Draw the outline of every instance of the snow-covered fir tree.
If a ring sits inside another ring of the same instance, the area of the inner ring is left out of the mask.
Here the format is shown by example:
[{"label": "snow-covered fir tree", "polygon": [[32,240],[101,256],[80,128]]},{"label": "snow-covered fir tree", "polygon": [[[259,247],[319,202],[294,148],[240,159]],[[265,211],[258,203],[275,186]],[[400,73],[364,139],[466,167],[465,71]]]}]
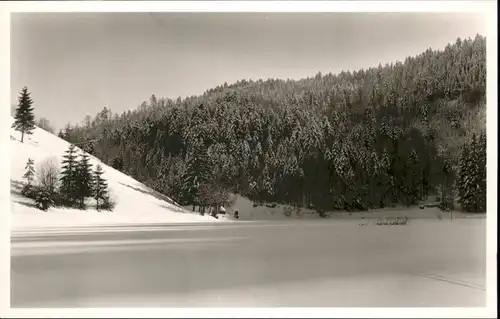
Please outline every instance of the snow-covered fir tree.
[{"label": "snow-covered fir tree", "polygon": [[89,161],[90,161],[90,157],[85,153],[81,153],[80,160],[77,164],[76,173],[78,193],[79,204],[81,208],[84,208],[85,202],[85,198],[92,197],[92,166]]},{"label": "snow-covered fir tree", "polygon": [[35,175],[34,161],[30,158],[29,158],[27,162],[25,167],[26,171],[24,175],[23,176],[27,181],[27,185],[31,186],[33,182]]},{"label": "snow-covered fir tree", "polygon": [[106,180],[102,176],[104,172],[101,165],[99,164],[98,164],[95,171],[94,170],[93,187],[93,196],[96,201],[97,206],[96,206],[98,211],[102,205],[105,201],[109,199],[108,189],[108,185]]},{"label": "snow-covered fir tree", "polygon": [[28,91],[27,87],[24,87],[20,93],[18,100],[18,105],[15,111],[14,118],[14,122],[12,126],[15,130],[21,132],[21,142],[25,141],[24,140],[24,135],[31,135],[35,127],[35,123],[34,110],[32,106],[33,102]]},{"label": "snow-covered fir tree", "polygon": [[78,166],[76,148],[74,144],[70,144],[68,149],[63,157],[62,164],[62,168],[60,182],[61,180],[60,192],[67,204],[72,205],[76,202],[79,197],[78,193],[79,189],[78,190],[77,172]]}]

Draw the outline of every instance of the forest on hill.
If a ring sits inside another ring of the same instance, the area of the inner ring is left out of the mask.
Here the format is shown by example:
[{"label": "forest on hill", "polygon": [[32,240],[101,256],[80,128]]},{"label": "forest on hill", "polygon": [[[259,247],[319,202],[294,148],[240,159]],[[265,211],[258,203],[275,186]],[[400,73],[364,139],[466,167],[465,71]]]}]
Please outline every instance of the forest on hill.
[{"label": "forest on hill", "polygon": [[58,135],[80,146],[109,165],[186,205],[205,206],[224,203],[229,192],[247,196],[256,202],[277,202],[302,207],[314,207],[320,212],[337,209],[360,210],[391,206],[398,204],[411,205],[431,195],[440,195],[446,207],[458,197],[466,210],[485,211],[486,194],[486,141],[485,136],[486,92],[486,38],[478,35],[473,39],[458,39],[441,50],[429,49],[417,56],[387,65],[336,74],[317,74],[313,77],[297,80],[243,80],[230,85],[225,84],[197,96],[174,100],[153,96],[135,110],[113,115],[107,108],[93,118],[87,117],[83,124],[68,126]]}]

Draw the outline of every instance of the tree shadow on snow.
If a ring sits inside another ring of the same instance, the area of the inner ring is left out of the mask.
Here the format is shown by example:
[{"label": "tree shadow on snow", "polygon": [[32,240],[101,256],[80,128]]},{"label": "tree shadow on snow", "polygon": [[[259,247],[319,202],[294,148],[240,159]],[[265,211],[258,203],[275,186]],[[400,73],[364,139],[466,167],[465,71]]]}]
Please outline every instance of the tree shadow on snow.
[{"label": "tree shadow on snow", "polygon": [[20,182],[21,181],[10,180],[10,191],[13,195],[14,194],[22,196],[21,192],[24,186],[25,186],[24,183]]},{"label": "tree shadow on snow", "polygon": [[25,185],[25,184],[19,181],[11,180],[10,181],[10,190],[11,194],[15,194],[27,200],[26,201],[18,200],[14,200],[13,202],[23,205],[30,208],[38,208],[34,203],[30,202],[30,199],[29,199],[22,194],[22,190]]},{"label": "tree shadow on snow", "polygon": [[31,208],[35,208],[38,209],[38,208],[34,203],[19,201],[20,200],[16,200],[12,201],[14,202],[21,205]]},{"label": "tree shadow on snow", "polygon": [[173,211],[177,213],[181,213],[184,214],[189,213],[189,212],[179,207],[174,205],[169,207],[162,205],[158,205],[161,207],[165,209]]},{"label": "tree shadow on snow", "polygon": [[154,197],[159,200],[164,201],[177,207],[173,200],[166,196],[154,190],[150,189],[144,189],[137,187],[132,186],[121,182],[119,182],[120,184],[147,195],[150,195]]}]

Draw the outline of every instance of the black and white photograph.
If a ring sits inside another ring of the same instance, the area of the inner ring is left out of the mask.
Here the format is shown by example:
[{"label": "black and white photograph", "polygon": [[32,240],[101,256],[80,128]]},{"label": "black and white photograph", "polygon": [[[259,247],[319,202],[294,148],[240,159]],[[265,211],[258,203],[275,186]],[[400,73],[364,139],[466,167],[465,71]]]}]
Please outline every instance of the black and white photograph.
[{"label": "black and white photograph", "polygon": [[[492,33],[494,1],[459,1],[448,10],[432,12],[433,1],[424,1],[430,10],[392,12],[390,3],[400,7],[403,1],[380,2],[387,11],[346,11],[338,4],[335,10],[290,10],[300,2],[277,2],[272,8],[259,1],[252,3],[256,10],[239,10],[234,1],[225,3],[234,10],[223,10],[220,2],[214,11],[196,10],[196,3],[184,3],[190,11],[159,1],[165,8],[120,9],[120,1],[95,3],[95,10],[64,10],[60,2],[32,12],[27,5],[6,14],[10,28],[5,55],[10,67],[5,88],[2,149],[6,187],[1,207],[5,236],[8,299],[1,300],[10,310],[65,309],[146,308],[239,309],[233,316],[247,316],[240,308],[292,308],[333,308],[358,308],[474,308],[485,316],[496,316],[496,141],[496,86],[496,33]],[[477,9],[463,10],[466,3]]]}]

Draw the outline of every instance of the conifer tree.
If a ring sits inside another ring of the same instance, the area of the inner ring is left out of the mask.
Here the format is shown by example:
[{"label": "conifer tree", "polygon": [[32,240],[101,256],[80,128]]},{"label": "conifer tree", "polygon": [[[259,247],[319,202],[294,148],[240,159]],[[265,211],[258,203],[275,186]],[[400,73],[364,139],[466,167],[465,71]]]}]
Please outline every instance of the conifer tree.
[{"label": "conifer tree", "polygon": [[410,153],[405,166],[405,171],[404,190],[406,197],[407,202],[405,203],[408,205],[412,205],[418,200],[420,196],[419,192],[421,189],[421,179],[422,175],[418,155],[413,149]]},{"label": "conifer tree", "polygon": [[70,144],[68,149],[63,157],[62,164],[61,179],[60,177],[61,185],[60,190],[67,203],[73,205],[78,198],[78,185],[77,174],[78,164],[77,159],[76,148],[74,144]]},{"label": "conifer tree", "polygon": [[102,166],[98,164],[95,171],[94,170],[93,187],[93,196],[96,201],[97,205],[97,210],[101,209],[100,208],[100,204],[103,204],[108,198],[108,188],[107,181],[102,177],[103,173]]},{"label": "conifer tree", "polygon": [[468,166],[468,175],[469,181],[467,184],[469,195],[470,193],[469,200],[467,204],[467,211],[472,212],[478,212],[478,184],[479,168],[478,166],[479,162],[479,158],[477,141],[477,137],[475,133],[472,136],[470,147]]},{"label": "conifer tree", "polygon": [[468,168],[469,168],[469,146],[467,143],[463,145],[459,165],[459,173],[457,181],[458,186],[459,198],[459,202],[463,209],[466,209],[467,204],[470,200],[469,183],[470,183]]},{"label": "conifer tree", "polygon": [[27,184],[22,188],[21,194],[23,195],[31,198],[32,196],[33,185],[32,185],[34,178],[35,175],[34,162],[31,158],[29,158],[25,167],[26,171],[23,177],[27,180]]},{"label": "conifer tree", "polygon": [[45,211],[52,205],[54,205],[54,201],[52,197],[52,193],[47,189],[41,187],[36,190],[35,195],[35,202],[37,206],[41,209]]},{"label": "conifer tree", "polygon": [[80,203],[79,203],[81,208],[85,208],[84,207],[85,198],[92,196],[92,166],[89,161],[90,159],[86,153],[82,153],[80,159],[80,160],[77,164],[77,177],[78,195]]},{"label": "conifer tree", "polygon": [[30,157],[27,162],[25,167],[26,171],[23,177],[27,179],[28,184],[26,185],[31,186],[34,179],[35,174],[34,163],[34,162]]},{"label": "conifer tree", "polygon": [[202,140],[196,140],[187,159],[187,168],[184,177],[184,200],[189,204],[197,204],[202,205],[203,203],[196,199],[201,199],[198,194],[200,186],[210,182],[210,164],[206,148],[204,145]]},{"label": "conifer tree", "polygon": [[194,156],[188,155],[186,160],[186,164],[187,168],[185,173],[183,177],[183,201],[187,204],[193,204],[193,212],[195,209],[195,200],[198,190],[200,184],[196,175],[195,164]]},{"label": "conifer tree", "polygon": [[16,130],[21,132],[21,142],[23,142],[25,134],[30,135],[35,127],[35,122],[32,104],[33,102],[28,91],[27,87],[24,87],[20,93],[18,100],[18,106],[15,111],[14,120],[12,127]]},{"label": "conifer tree", "polygon": [[486,150],[486,134],[483,130],[478,140],[477,150],[477,154],[478,164],[477,163],[478,174],[476,180],[477,186],[477,212],[486,212],[487,200],[486,196],[487,186],[487,181],[486,158],[487,155]]},{"label": "conifer tree", "polygon": [[440,205],[441,209],[446,210],[450,210],[453,208],[454,198],[454,182],[455,174],[451,162],[447,159],[445,159],[442,165],[442,176],[443,174],[441,185],[441,201]]},{"label": "conifer tree", "polygon": [[112,167],[120,171],[123,171],[124,165],[124,161],[121,155],[120,154],[118,155],[112,159],[111,164]]},{"label": "conifer tree", "polygon": [[460,200],[463,209],[468,212],[486,212],[486,136],[484,132],[480,134],[479,139],[474,133],[470,142],[463,147],[462,154],[460,161],[460,174],[458,179]]}]

